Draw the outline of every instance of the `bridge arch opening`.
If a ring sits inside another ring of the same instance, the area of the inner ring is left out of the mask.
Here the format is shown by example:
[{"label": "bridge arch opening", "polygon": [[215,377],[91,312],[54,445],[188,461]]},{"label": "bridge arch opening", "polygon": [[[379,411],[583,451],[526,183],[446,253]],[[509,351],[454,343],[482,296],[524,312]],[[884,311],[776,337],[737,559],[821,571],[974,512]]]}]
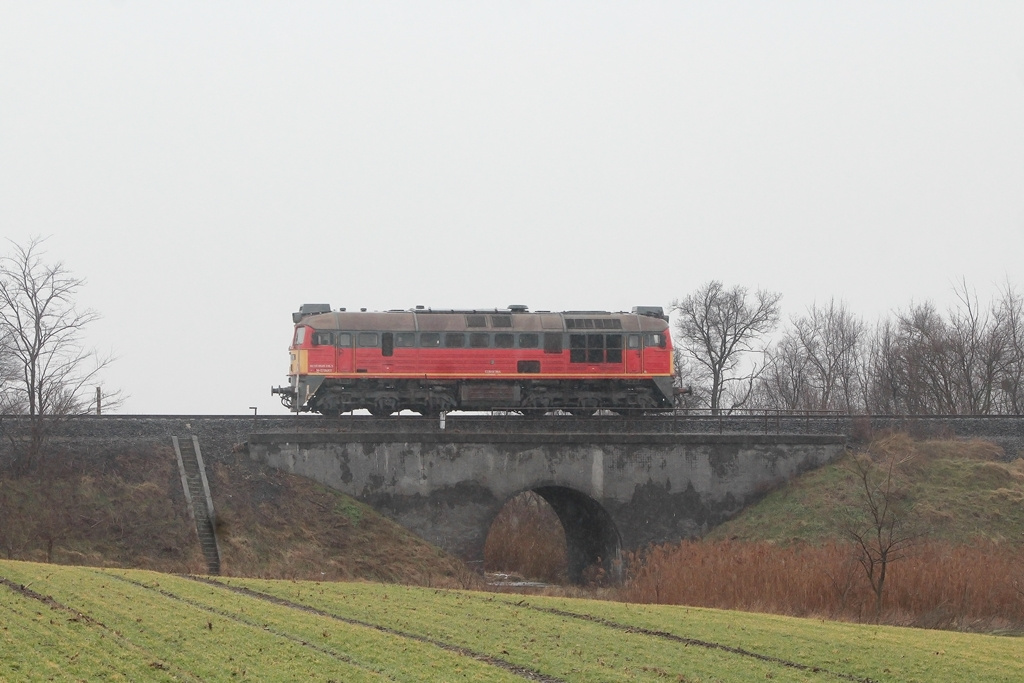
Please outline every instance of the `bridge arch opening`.
[{"label": "bridge arch opening", "polygon": [[603,580],[614,583],[622,581],[621,537],[610,515],[596,500],[581,492],[567,487],[555,486],[545,486],[532,489],[550,504],[557,515],[565,532],[568,560],[568,578],[571,583],[582,584],[587,579],[593,580],[601,577],[584,575],[591,567],[603,574]]},{"label": "bridge arch opening", "polygon": [[528,490],[509,498],[489,526],[484,549],[484,571],[490,573],[511,573],[530,580],[561,584],[567,581],[568,560],[565,534],[558,516],[545,499],[535,492]]},{"label": "bridge arch opening", "polygon": [[[561,486],[541,486],[519,494],[509,501],[492,523],[485,547],[485,570],[498,569],[497,564],[509,564],[510,557],[506,554],[499,560],[498,545],[504,545],[503,553],[564,553],[564,559],[558,559],[568,583],[579,584],[595,581],[617,583],[622,580],[621,538],[615,523],[607,512],[596,500],[577,490]],[[518,523],[524,536],[515,538],[510,548],[508,527]],[[563,546],[550,540],[558,534],[553,529],[556,520],[560,527]],[[549,558],[530,558],[529,565],[540,566]]]}]

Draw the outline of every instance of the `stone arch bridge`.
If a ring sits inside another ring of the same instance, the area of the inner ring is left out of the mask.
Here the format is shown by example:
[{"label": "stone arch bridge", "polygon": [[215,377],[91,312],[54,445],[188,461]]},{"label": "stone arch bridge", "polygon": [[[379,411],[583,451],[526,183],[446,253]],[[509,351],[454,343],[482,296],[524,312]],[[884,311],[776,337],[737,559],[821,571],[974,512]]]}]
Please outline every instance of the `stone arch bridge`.
[{"label": "stone arch bridge", "polygon": [[580,427],[580,421],[516,422],[511,418],[498,430],[449,419],[448,428],[402,420],[400,429],[373,422],[374,430],[251,433],[249,437],[249,456],[270,466],[318,481],[374,507],[426,540],[473,563],[482,565],[484,543],[494,518],[509,499],[525,491],[535,491],[551,505],[565,529],[571,581],[580,582],[585,568],[599,561],[613,578],[621,575],[621,552],[699,535],[795,475],[834,460],[844,451],[848,437],[838,429],[829,433],[678,433],[646,430],[657,422],[608,429],[605,422]]}]

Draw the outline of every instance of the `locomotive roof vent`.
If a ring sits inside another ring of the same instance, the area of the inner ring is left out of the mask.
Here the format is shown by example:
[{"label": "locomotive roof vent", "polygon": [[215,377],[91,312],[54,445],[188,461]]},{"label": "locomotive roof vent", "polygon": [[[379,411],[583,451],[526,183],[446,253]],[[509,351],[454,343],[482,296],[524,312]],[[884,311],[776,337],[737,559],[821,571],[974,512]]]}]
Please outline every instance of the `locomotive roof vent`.
[{"label": "locomotive roof vent", "polygon": [[632,308],[632,313],[645,316],[659,318],[667,322],[669,319],[667,315],[665,315],[663,307],[659,306],[636,306]]},{"label": "locomotive roof vent", "polygon": [[301,321],[301,319],[307,316],[328,313],[332,310],[329,304],[302,304],[299,309],[299,311],[292,313],[293,323],[297,323]]},{"label": "locomotive roof vent", "polygon": [[512,304],[507,307],[510,312],[515,313],[524,313],[528,311],[528,307],[526,305],[518,304]]}]

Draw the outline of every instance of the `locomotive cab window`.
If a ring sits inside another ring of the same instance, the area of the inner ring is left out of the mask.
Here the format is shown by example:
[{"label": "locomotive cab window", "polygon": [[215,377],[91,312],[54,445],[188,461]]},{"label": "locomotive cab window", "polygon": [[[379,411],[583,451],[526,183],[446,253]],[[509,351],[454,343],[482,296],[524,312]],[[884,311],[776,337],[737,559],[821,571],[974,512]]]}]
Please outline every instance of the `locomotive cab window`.
[{"label": "locomotive cab window", "polygon": [[296,328],[293,342],[293,345],[297,346],[301,346],[304,342],[306,337],[306,332],[307,328],[305,326],[301,326]]},{"label": "locomotive cab window", "polygon": [[332,333],[328,331],[315,331],[312,337],[312,344],[315,346],[329,346],[333,344]]},{"label": "locomotive cab window", "polygon": [[644,346],[650,348],[652,347],[665,348],[665,337],[661,334],[644,334]]},{"label": "locomotive cab window", "polygon": [[639,349],[641,337],[637,334],[629,334],[628,337],[628,349]]},{"label": "locomotive cab window", "polygon": [[440,346],[440,333],[420,333],[420,346],[425,348],[438,347]]},{"label": "locomotive cab window", "polygon": [[377,333],[367,332],[359,332],[357,338],[357,343],[359,347],[363,347],[370,348],[378,346],[378,337]]},{"label": "locomotive cab window", "polygon": [[345,332],[338,332],[335,336],[335,345],[341,348],[348,348],[352,346],[352,337],[351,333]]}]

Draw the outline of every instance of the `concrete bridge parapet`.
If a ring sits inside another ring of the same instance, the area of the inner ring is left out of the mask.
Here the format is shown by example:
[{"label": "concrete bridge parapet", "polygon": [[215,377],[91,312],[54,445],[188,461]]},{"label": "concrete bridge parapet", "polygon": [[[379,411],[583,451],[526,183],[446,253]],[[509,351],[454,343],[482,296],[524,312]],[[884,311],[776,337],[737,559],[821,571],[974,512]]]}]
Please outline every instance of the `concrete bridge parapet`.
[{"label": "concrete bridge parapet", "polygon": [[303,433],[287,432],[250,434],[250,457],[273,467],[313,479],[373,506],[426,540],[471,562],[482,562],[484,544],[493,519],[508,500],[523,491],[534,490],[552,505],[566,531],[570,580],[580,581],[585,568],[599,561],[613,577],[620,569],[620,551],[698,536],[796,474],[835,460],[847,446],[843,435],[498,433],[492,434],[430,431],[419,433]]}]

